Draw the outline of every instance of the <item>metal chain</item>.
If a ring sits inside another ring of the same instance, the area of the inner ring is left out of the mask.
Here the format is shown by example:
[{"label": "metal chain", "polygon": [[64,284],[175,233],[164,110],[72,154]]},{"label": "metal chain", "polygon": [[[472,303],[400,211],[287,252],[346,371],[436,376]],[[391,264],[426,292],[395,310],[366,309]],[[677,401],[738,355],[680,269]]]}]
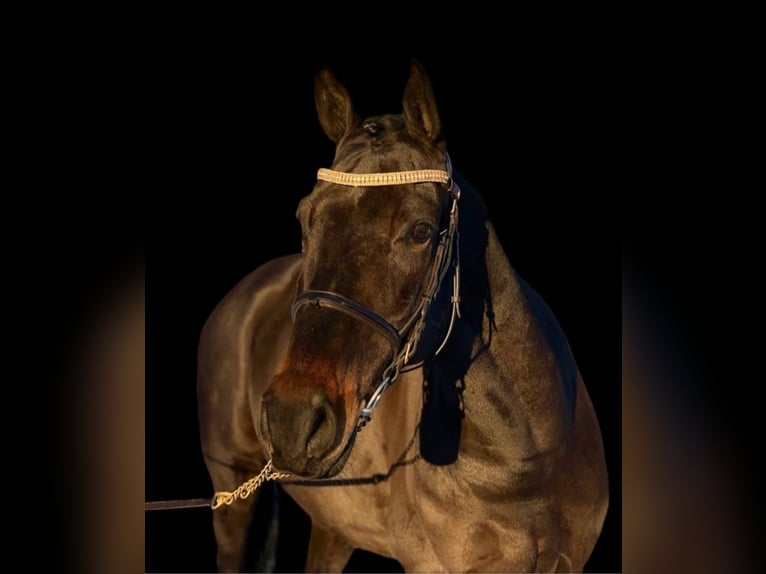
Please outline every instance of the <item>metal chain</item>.
[{"label": "metal chain", "polygon": [[[304,479],[286,481],[282,484],[305,486],[322,486],[327,487],[331,486],[376,485],[389,479],[395,471],[399,468],[411,465],[422,459],[420,454],[406,460],[404,459],[414,444],[419,433],[420,423],[415,429],[412,437],[397,461],[393,464],[385,474],[375,474],[367,477],[357,478],[325,479],[314,480]],[[236,499],[245,499],[256,490],[265,482],[282,479],[290,476],[290,474],[273,470],[272,460],[270,459],[259,474],[244,483],[233,492],[216,492],[211,506],[214,511],[224,505],[231,505]]]},{"label": "metal chain", "polygon": [[223,505],[231,505],[235,500],[247,498],[265,482],[276,480],[290,476],[289,474],[273,470],[272,460],[270,458],[265,466],[258,475],[252,478],[241,485],[233,492],[220,491],[215,493],[211,507],[214,511]]}]

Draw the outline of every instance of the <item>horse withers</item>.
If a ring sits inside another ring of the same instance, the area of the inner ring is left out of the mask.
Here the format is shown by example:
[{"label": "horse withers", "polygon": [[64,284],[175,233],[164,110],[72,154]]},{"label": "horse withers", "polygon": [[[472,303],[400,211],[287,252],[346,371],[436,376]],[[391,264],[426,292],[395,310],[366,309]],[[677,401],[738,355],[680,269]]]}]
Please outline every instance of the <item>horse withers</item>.
[{"label": "horse withers", "polygon": [[[477,192],[450,168],[431,85],[422,67],[413,62],[403,99],[403,113],[358,119],[346,90],[328,70],[319,73],[314,90],[322,130],[337,144],[332,169],[320,171],[315,189],[299,203],[297,214],[303,233],[303,253],[272,260],[249,274],[219,303],[204,327],[199,347],[198,392],[203,453],[216,491],[232,491],[272,460],[275,469],[293,475],[282,487],[310,515],[312,526],[306,570],[341,571],[356,547],[398,560],[407,571],[581,571],[600,533],[608,505],[607,473],[598,421],[567,342],[553,314],[537,293],[511,268]],[[241,571],[255,496],[213,511],[220,571]]]}]

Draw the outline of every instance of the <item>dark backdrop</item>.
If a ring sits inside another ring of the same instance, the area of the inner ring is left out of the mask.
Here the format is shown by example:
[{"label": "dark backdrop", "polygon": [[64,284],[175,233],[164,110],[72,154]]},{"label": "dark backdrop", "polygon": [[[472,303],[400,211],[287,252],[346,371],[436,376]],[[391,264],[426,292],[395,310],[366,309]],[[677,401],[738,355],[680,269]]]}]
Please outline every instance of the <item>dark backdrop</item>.
[{"label": "dark backdrop", "polygon": [[[334,150],[317,123],[313,100],[313,77],[321,65],[330,64],[348,88],[361,115],[399,110],[410,57],[288,56],[232,54],[223,46],[212,48],[201,43],[198,49],[162,52],[136,94],[153,125],[144,145],[133,150],[136,165],[162,200],[155,209],[157,228],[148,243],[147,276],[146,500],[207,496],[213,491],[201,458],[196,417],[195,376],[196,345],[203,323],[216,304],[245,274],[271,258],[300,250],[300,231],[294,213],[299,199],[311,190],[317,168],[329,165]],[[645,184],[635,167],[636,139],[630,134],[651,129],[652,106],[633,107],[639,89],[617,74],[607,51],[595,59],[582,48],[547,53],[541,48],[532,53],[476,59],[415,54],[430,73],[452,159],[457,169],[479,189],[512,265],[542,294],[564,327],[601,423],[610,473],[611,504],[602,535],[588,567],[590,571],[621,571],[621,396],[620,389],[621,267],[617,224],[618,202],[639,193]],[[215,549],[209,509],[146,514],[146,571],[214,571]],[[305,516],[283,495],[279,568],[301,571],[307,539]],[[357,552],[349,570],[389,570],[396,565]]]}]

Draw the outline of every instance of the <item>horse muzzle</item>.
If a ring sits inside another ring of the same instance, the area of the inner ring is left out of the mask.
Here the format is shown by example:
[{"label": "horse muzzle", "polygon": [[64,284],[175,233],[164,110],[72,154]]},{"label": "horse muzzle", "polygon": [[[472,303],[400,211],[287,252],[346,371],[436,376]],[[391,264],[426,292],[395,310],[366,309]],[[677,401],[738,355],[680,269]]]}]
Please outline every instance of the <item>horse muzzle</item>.
[{"label": "horse muzzle", "polygon": [[275,469],[300,476],[315,478],[325,475],[334,468],[339,457],[340,445],[344,435],[345,417],[341,409],[337,408],[323,389],[307,387],[304,392],[277,392],[273,387],[264,394],[261,408],[260,435],[270,453]]}]

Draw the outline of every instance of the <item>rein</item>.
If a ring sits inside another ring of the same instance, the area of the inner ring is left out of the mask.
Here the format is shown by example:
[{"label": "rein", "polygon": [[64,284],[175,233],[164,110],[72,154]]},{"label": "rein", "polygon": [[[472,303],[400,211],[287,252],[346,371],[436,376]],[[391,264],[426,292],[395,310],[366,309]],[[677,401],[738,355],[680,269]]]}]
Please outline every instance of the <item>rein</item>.
[{"label": "rein", "polygon": [[[358,433],[369,421],[383,394],[398,378],[400,374],[419,367],[428,359],[412,362],[426,324],[426,316],[449,270],[453,268],[450,320],[445,335],[431,357],[437,356],[443,349],[452,332],[456,317],[460,317],[459,305],[460,269],[459,263],[458,202],[462,191],[452,177],[452,168],[449,155],[445,154],[445,170],[428,169],[396,172],[355,174],[320,168],[317,173],[318,180],[350,187],[369,187],[429,183],[438,183],[450,194],[449,220],[447,227],[439,232],[434,258],[427,272],[419,302],[401,328],[397,328],[386,319],[368,307],[341,294],[329,291],[307,290],[296,297],[291,308],[293,322],[302,307],[311,306],[342,312],[374,328],[392,344],[392,360],[384,371],[382,379],[360,410],[354,434]],[[344,486],[378,484],[388,479],[397,468],[410,465],[421,459],[420,454],[405,460],[417,437],[419,424],[412,438],[400,457],[387,472],[361,478],[333,479],[281,480],[291,475],[274,470],[270,458],[260,473],[231,492],[216,492],[213,500],[203,499],[145,502],[145,511],[208,507],[216,509],[247,497],[265,482],[277,480],[284,484],[307,486]]]}]

